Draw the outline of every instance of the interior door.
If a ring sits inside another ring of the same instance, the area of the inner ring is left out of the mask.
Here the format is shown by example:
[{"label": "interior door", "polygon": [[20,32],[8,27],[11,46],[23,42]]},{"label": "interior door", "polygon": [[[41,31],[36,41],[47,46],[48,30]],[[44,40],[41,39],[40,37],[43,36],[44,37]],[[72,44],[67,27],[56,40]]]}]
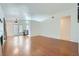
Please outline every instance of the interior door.
[{"label": "interior door", "polygon": [[70,36],[71,28],[71,17],[69,16],[64,16],[62,17],[61,18],[61,36],[60,34],[61,39],[66,40],[70,40]]}]

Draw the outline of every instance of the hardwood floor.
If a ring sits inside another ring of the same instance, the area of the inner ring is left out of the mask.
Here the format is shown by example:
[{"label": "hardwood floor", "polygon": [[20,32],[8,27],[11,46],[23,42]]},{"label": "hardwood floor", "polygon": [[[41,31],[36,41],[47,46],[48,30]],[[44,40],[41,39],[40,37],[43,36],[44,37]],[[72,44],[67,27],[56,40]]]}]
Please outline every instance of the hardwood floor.
[{"label": "hardwood floor", "polygon": [[15,37],[8,37],[8,39],[6,41],[4,45],[3,55],[9,56],[13,56],[16,55],[14,56],[19,55],[20,56],[25,55],[29,55],[30,51],[31,41],[30,42],[30,37],[17,36],[13,36]]},{"label": "hardwood floor", "polygon": [[37,37],[32,37],[32,55],[45,55],[50,56],[55,55],[53,56],[58,56],[62,55],[67,56],[72,55],[70,56],[74,55],[78,55],[78,44],[76,43],[67,41],[55,39],[56,38],[51,38],[40,36],[35,36]]},{"label": "hardwood floor", "polygon": [[8,38],[5,43],[4,46],[3,55],[6,56],[15,56],[13,55],[18,56],[28,56],[26,55],[31,56],[77,56],[78,54],[78,43],[68,41],[60,40],[54,38],[50,38],[42,36],[37,36],[31,37],[31,40],[30,37],[25,37],[21,36],[17,37],[16,36],[14,37],[8,37]]}]

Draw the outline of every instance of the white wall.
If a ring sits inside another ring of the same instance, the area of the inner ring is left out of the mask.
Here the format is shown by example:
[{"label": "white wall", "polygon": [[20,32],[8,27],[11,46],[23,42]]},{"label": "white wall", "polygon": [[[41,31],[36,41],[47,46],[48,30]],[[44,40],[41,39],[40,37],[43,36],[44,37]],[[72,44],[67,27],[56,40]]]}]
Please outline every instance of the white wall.
[{"label": "white wall", "polygon": [[40,35],[41,31],[40,33],[41,30],[39,29],[41,29],[40,24],[41,23],[36,21],[32,21],[30,22],[31,30],[31,36],[32,36]]},{"label": "white wall", "polygon": [[1,6],[0,7],[0,18],[4,17],[4,13]]},{"label": "white wall", "polygon": [[57,20],[53,19],[51,19],[53,20],[49,19],[45,21],[40,23],[41,25],[41,32],[40,30],[41,34],[41,35],[45,35],[46,36],[55,38],[59,38],[59,34],[60,30],[59,27],[60,29],[60,24],[59,26],[60,23],[58,19]]},{"label": "white wall", "polygon": [[58,38],[60,39],[60,21],[62,16],[71,16],[71,40],[70,41],[78,42],[79,36],[78,37],[79,33],[79,23],[76,21],[78,20],[77,17],[77,7],[76,6],[71,9],[72,10],[63,11],[54,15],[55,18],[51,20],[50,19],[47,21],[42,22],[42,24],[40,24],[44,27],[42,27],[43,31],[42,29],[42,34],[49,37]]}]

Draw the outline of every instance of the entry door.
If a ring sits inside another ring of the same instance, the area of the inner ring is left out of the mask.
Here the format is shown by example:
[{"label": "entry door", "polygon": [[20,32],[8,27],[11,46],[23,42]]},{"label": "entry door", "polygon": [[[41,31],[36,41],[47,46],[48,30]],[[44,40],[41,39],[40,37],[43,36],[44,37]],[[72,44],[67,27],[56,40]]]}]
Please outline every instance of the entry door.
[{"label": "entry door", "polygon": [[61,39],[66,40],[70,40],[71,27],[71,16],[64,16],[62,17],[61,18],[61,36],[60,34]]}]

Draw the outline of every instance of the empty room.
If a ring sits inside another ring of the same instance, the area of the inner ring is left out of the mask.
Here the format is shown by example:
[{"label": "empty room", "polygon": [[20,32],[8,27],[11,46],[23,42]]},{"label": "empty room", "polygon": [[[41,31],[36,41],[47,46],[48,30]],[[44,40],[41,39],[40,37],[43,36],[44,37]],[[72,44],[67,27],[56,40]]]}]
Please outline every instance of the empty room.
[{"label": "empty room", "polygon": [[0,56],[78,56],[79,54],[78,50],[78,46],[79,40],[78,42],[79,36],[79,17],[78,13],[79,15],[78,9],[79,11],[78,3],[0,3]]}]

